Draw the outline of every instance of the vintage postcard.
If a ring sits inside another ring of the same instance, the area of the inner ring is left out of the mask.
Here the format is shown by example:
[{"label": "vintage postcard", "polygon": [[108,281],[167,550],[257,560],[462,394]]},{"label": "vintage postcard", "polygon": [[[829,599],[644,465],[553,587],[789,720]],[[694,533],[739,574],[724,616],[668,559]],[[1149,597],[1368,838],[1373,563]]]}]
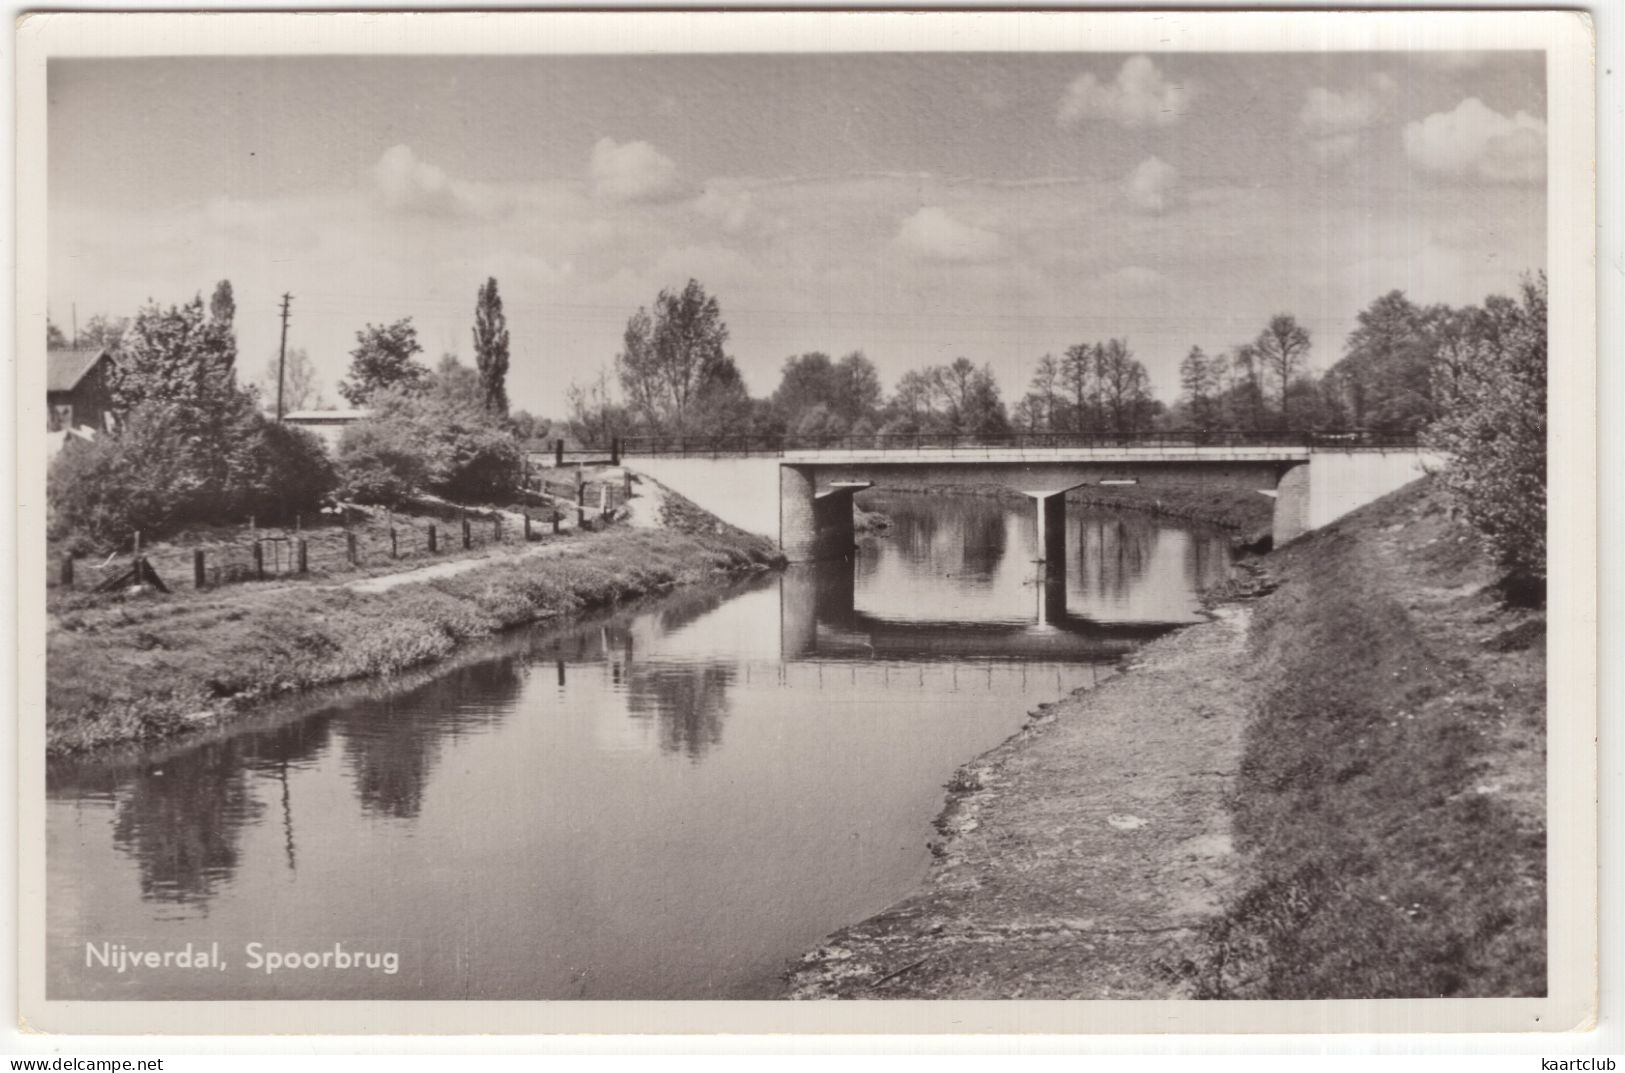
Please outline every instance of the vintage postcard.
[{"label": "vintage postcard", "polygon": [[17,23],[21,1018],[40,1032],[963,1032],[1564,1031],[1592,1021],[1597,988],[1594,109],[1591,24],[1576,13],[39,14]]}]

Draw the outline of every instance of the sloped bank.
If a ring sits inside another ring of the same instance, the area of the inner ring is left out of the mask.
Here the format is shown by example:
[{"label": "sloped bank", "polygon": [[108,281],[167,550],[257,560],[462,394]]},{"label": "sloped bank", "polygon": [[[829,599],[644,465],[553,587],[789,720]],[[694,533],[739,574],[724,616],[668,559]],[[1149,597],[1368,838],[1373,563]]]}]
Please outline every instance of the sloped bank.
[{"label": "sloped bank", "polygon": [[515,554],[459,564],[458,570],[370,592],[360,585],[246,585],[205,593],[136,599],[52,616],[47,637],[47,754],[59,755],[111,744],[153,741],[220,725],[272,700],[322,686],[427,667],[470,643],[510,628],[613,605],[623,600],[782,564],[782,558],[769,542],[731,528],[670,493],[664,498],[663,529],[615,529],[546,546],[547,554]]},{"label": "sloped bank", "polygon": [[1216,605],[1213,620],[1158,640],[1136,653],[1122,675],[1038,712],[1025,730],[956,774],[942,817],[939,859],[924,889],[875,917],[838,932],[788,971],[786,993],[795,998],[1299,998],[1538,994],[1544,989],[1544,619],[1540,612],[1504,606],[1491,568],[1427,483],[1419,482],[1265,558],[1259,600],[1232,597]]}]

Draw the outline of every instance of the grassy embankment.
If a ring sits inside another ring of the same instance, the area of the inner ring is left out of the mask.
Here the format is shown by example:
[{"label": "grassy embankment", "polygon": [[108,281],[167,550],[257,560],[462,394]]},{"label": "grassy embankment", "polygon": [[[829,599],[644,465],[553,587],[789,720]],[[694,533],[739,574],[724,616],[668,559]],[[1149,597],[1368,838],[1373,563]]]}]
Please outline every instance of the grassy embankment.
[{"label": "grassy embankment", "polygon": [[473,570],[368,594],[340,584],[271,582],[165,596],[150,593],[111,602],[59,608],[52,614],[47,642],[47,752],[60,754],[118,742],[154,740],[215,724],[260,702],[323,685],[393,673],[430,664],[469,642],[512,628],[738,572],[776,565],[783,560],[769,542],[732,529],[671,495],[663,511],[666,529],[634,530],[617,528],[507,555],[495,554]]},{"label": "grassy embankment", "polygon": [[1545,622],[1543,610],[1508,606],[1472,533],[1450,518],[1438,489],[1422,480],[1280,550],[1263,562],[1277,589],[1256,605],[1249,641],[1262,696],[1247,725],[1234,805],[1236,832],[1252,880],[1207,932],[1202,964],[1188,965],[1201,996],[1235,998],[1296,998],[1538,995],[1545,992]]},{"label": "grassy embankment", "polygon": [[1141,648],[1116,678],[1039,709],[1023,732],[968,764],[950,784],[937,861],[927,885],[882,913],[836,933],[789,972],[793,997],[978,998],[1178,997],[1300,999],[1542,994],[1545,986],[1545,614],[1506,604],[1476,537],[1448,515],[1436,487],[1421,481],[1255,561],[1228,591],[1214,595],[1216,617]]}]

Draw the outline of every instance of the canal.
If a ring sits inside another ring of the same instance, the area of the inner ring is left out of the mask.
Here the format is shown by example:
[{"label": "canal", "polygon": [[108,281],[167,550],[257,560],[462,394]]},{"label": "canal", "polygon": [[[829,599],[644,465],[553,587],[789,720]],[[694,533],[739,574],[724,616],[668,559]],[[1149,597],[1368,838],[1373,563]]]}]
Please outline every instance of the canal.
[{"label": "canal", "polygon": [[[1152,636],[1198,617],[1197,591],[1225,577],[1231,562],[1223,533],[1144,515],[1069,508],[1065,577],[1043,581],[1034,560],[1032,507],[993,498],[897,496],[869,500],[894,523],[886,536],[863,539],[852,563],[801,567],[718,590],[688,591],[562,628],[538,628],[503,637],[435,677],[345,691],[225,734],[145,753],[53,765],[48,775],[48,988],[51,999],[317,998],[640,999],[771,997],[786,960],[912,891],[928,870],[931,823],[953,770],[1015,732],[1033,707],[1098,680],[1103,670]],[[177,952],[156,968],[124,955]]]}]

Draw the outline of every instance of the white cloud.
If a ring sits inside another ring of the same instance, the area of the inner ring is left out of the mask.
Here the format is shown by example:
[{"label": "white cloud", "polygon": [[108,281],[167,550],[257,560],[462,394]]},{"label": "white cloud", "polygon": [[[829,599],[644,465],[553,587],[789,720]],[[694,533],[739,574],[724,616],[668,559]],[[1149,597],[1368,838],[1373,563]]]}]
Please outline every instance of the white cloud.
[{"label": "white cloud", "polygon": [[451,178],[443,169],[418,158],[410,146],[399,144],[385,151],[372,168],[374,183],[386,207],[397,212],[437,215],[473,215],[494,207],[484,191],[478,186]]},{"label": "white cloud", "polygon": [[1397,86],[1391,77],[1380,72],[1373,75],[1362,84],[1340,90],[1317,86],[1308,89],[1299,117],[1300,124],[1309,131],[1326,135],[1365,129],[1375,123]]},{"label": "white cloud", "polygon": [[1409,159],[1423,171],[1450,178],[1529,183],[1538,181],[1545,175],[1546,123],[1522,110],[1508,117],[1487,106],[1475,96],[1464,99],[1453,111],[1436,113],[1407,125],[1402,136]]},{"label": "white cloud", "polygon": [[615,202],[657,202],[675,200],[686,192],[677,172],[676,164],[647,142],[637,140],[618,145],[612,138],[604,137],[593,146],[589,162],[589,174],[596,197]]},{"label": "white cloud", "polygon": [[1299,116],[1299,126],[1310,135],[1307,144],[1310,153],[1323,168],[1349,160],[1359,148],[1362,133],[1375,125],[1391,105],[1398,84],[1386,73],[1376,72],[1358,84],[1340,89],[1317,86],[1307,90]]},{"label": "white cloud", "polygon": [[938,206],[925,206],[903,221],[898,232],[898,241],[918,256],[928,260],[951,262],[978,262],[994,260],[1002,255],[1004,245],[996,233],[959,222]]},{"label": "white cloud", "polygon": [[1167,81],[1155,63],[1148,56],[1140,55],[1126,61],[1114,80],[1106,83],[1100,82],[1093,73],[1083,73],[1069,85],[1060,103],[1058,121],[1063,126],[1071,126],[1087,120],[1107,120],[1129,128],[1170,125],[1180,120],[1195,94],[1194,85]]},{"label": "white cloud", "polygon": [[751,193],[747,190],[731,190],[709,185],[704,192],[694,203],[694,210],[703,217],[713,221],[727,234],[738,234],[749,228],[757,217]]},{"label": "white cloud", "polygon": [[1136,210],[1157,215],[1183,202],[1183,192],[1178,186],[1179,174],[1178,169],[1153,155],[1143,161],[1130,172],[1125,181],[1124,193],[1129,202]]}]

